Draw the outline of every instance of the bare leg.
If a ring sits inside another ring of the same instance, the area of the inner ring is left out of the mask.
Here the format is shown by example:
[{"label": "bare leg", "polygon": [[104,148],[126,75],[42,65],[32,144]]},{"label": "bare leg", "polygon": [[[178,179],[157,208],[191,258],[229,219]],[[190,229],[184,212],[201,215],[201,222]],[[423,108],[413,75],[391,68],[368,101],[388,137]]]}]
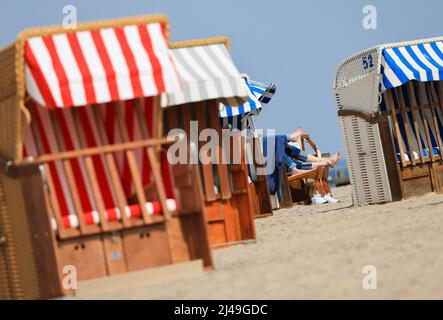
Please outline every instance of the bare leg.
[{"label": "bare leg", "polygon": [[292,175],[303,173],[308,171],[309,170],[305,170],[294,168],[293,170],[292,168],[291,174],[294,174]]},{"label": "bare leg", "polygon": [[321,165],[326,165],[331,167],[335,167],[336,163],[340,160],[341,156],[341,154],[339,150],[337,153],[332,156],[328,158],[319,158],[315,156],[311,155],[308,155],[307,161],[312,162],[313,166],[314,166],[315,163],[319,163]]}]

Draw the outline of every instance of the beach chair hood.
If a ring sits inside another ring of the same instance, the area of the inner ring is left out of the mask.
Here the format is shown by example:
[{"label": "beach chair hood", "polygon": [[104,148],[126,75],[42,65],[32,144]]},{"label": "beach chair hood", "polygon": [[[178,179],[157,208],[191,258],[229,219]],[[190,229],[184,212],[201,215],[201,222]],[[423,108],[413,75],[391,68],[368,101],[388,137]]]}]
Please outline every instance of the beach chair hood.
[{"label": "beach chair hood", "polygon": [[42,106],[49,108],[80,106],[153,96],[180,90],[180,84],[172,61],[169,52],[165,32],[165,26],[159,20],[151,23],[137,23],[114,27],[101,28],[68,33],[60,33],[42,36],[32,36],[25,41],[25,64],[26,86],[28,94]]},{"label": "beach chair hood", "polygon": [[20,33],[16,42],[0,51],[0,67],[3,72],[0,82],[0,98],[2,102],[0,113],[3,122],[0,134],[0,155],[5,159],[22,160],[23,125],[32,121],[25,105],[29,99],[46,108],[65,108],[154,96],[181,90],[181,85],[168,48],[169,22],[165,15],[151,15],[110,20],[96,21],[78,24],[76,30],[69,30],[61,26],[56,26],[26,30]]},{"label": "beach chair hood", "polygon": [[349,57],[339,67],[336,72],[333,85],[346,152],[346,156],[355,203],[378,203],[387,202],[435,188],[436,184],[430,182],[430,174],[421,177],[420,165],[430,162],[429,172],[435,171],[435,177],[439,176],[436,163],[443,152],[441,148],[443,118],[441,114],[441,81],[443,77],[443,37],[387,44],[376,46]]},{"label": "beach chair hood", "polygon": [[251,80],[247,74],[242,74],[244,85],[248,92],[248,101],[237,107],[225,104],[220,104],[220,109],[219,116],[223,127],[229,127],[232,129],[242,130],[249,127],[247,122],[251,115],[258,115],[262,109],[262,107],[267,105],[273,97],[276,91],[276,86],[273,82],[268,85],[257,81]]},{"label": "beach chair hood", "polygon": [[338,68],[335,75],[333,87],[338,108],[342,110],[352,110],[371,114],[379,111],[379,105],[381,101],[381,94],[388,89],[400,86],[412,80],[423,81],[443,80],[443,37],[379,45],[356,54],[346,59]]},{"label": "beach chair hood", "polygon": [[215,99],[219,99],[223,103],[235,106],[241,105],[248,100],[248,90],[244,87],[242,77],[234,64],[229,52],[229,39],[225,37],[219,37],[217,38],[203,39],[178,42],[170,44],[170,50],[174,64],[177,69],[179,77],[183,87],[183,91],[175,91],[165,95],[162,104],[164,106],[171,106],[197,102]]}]

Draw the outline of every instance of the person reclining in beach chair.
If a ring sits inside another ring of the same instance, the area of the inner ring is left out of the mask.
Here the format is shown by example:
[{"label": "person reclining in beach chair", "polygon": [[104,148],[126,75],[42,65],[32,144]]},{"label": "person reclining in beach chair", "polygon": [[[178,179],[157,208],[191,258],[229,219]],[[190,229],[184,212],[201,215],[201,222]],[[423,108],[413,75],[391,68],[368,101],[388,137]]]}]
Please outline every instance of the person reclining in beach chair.
[{"label": "person reclining in beach chair", "polygon": [[340,151],[330,157],[327,158],[311,155],[295,145],[302,138],[310,138],[305,133],[303,128],[300,127],[291,134],[287,136],[288,141],[285,147],[285,152],[284,159],[286,167],[291,176],[290,180],[309,178],[315,179],[315,186],[317,193],[315,193],[311,200],[313,204],[336,203],[340,201],[334,198],[331,193],[327,179],[328,173],[328,169],[334,167],[340,159]]}]

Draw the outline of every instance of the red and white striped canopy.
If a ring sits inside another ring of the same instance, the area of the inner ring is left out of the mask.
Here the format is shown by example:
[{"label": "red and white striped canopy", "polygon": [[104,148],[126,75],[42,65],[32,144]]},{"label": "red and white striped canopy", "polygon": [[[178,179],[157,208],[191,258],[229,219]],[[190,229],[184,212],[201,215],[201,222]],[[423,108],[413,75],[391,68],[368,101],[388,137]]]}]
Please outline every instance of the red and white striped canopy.
[{"label": "red and white striped canopy", "polygon": [[180,82],[171,58],[163,28],[160,23],[152,23],[147,25],[132,25],[115,28],[109,28],[39,37],[33,37],[27,40],[25,47],[25,64],[26,83],[28,94],[39,104],[48,108],[82,106],[91,104],[153,96],[163,93],[170,93],[181,89]]}]

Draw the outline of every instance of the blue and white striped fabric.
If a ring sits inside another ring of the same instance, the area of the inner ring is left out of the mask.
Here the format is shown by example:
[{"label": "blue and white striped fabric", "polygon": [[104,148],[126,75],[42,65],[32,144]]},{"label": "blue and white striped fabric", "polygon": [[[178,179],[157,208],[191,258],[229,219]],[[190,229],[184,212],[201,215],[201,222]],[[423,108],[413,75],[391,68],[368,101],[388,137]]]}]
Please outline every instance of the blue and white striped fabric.
[{"label": "blue and white striped fabric", "polygon": [[[397,162],[401,159],[399,140],[402,144],[402,148],[405,152],[403,156],[404,160],[408,161],[412,159],[418,160],[421,152],[420,147],[423,153],[424,158],[429,158],[431,149],[434,156],[439,155],[440,151],[438,147],[438,133],[443,140],[443,114],[439,107],[435,112],[435,122],[432,114],[429,109],[415,113],[416,123],[411,111],[405,111],[406,118],[404,120],[401,112],[397,113],[398,124],[401,137],[401,140],[394,131],[394,143],[397,155]],[[406,108],[410,108],[418,103],[429,104],[429,97],[427,96],[424,83],[420,82],[415,87],[411,82],[400,88],[400,96],[397,91],[392,91],[394,107],[397,111],[400,110],[400,105],[401,101]],[[380,106],[382,111],[386,111],[390,110],[389,101],[385,92]],[[437,91],[435,86],[439,86],[441,90],[443,86],[439,83],[434,83],[435,85],[430,86],[430,91],[433,96],[434,101],[437,101],[438,97]],[[430,141],[428,142],[426,130],[423,122],[427,123]],[[410,96],[407,92],[407,88],[412,93]],[[417,131],[415,128],[415,122],[417,125]],[[424,100],[420,101],[421,97]],[[410,148],[411,144],[412,150]]]},{"label": "blue and white striped fabric", "polygon": [[268,104],[273,97],[276,91],[276,86],[273,82],[269,85],[264,84],[259,82],[249,80],[249,85],[251,90],[258,99],[260,102],[262,106],[264,106]]},{"label": "blue and white striped fabric", "polygon": [[412,80],[423,81],[443,80],[443,41],[436,41],[436,42],[414,45],[390,48],[386,48],[382,50],[382,60],[381,64],[382,82],[382,91],[399,86]]},{"label": "blue and white striped fabric", "polygon": [[219,117],[223,118],[227,117],[231,117],[239,115],[242,115],[261,108],[262,106],[258,99],[254,93],[248,81],[245,77],[244,81],[245,85],[248,89],[249,98],[247,102],[237,107],[234,107],[227,105],[220,104],[220,108]]}]

